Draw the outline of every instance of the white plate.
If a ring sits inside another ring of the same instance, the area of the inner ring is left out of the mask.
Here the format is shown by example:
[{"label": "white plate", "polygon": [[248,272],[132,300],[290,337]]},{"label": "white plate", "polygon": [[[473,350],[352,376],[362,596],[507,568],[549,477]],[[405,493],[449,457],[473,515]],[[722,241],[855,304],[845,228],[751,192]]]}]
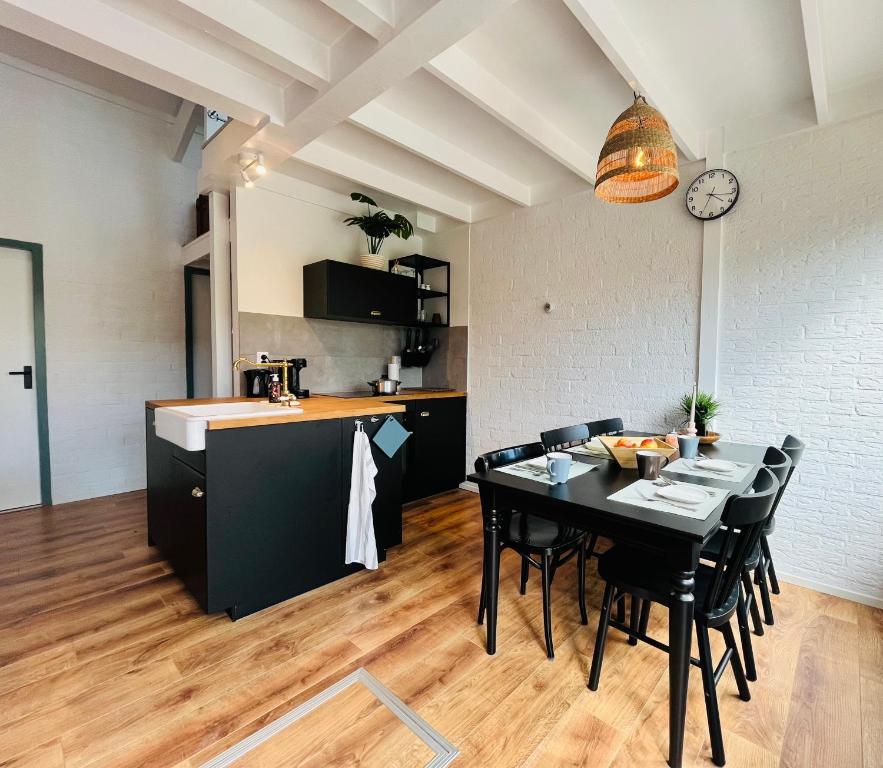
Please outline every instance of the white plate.
[{"label": "white plate", "polygon": [[694,464],[697,468],[709,471],[724,473],[734,472],[739,467],[736,463],[724,460],[704,459],[694,461]]},{"label": "white plate", "polygon": [[675,485],[658,488],[656,491],[656,495],[663,498],[683,504],[699,504],[711,498],[706,490],[694,485]]}]

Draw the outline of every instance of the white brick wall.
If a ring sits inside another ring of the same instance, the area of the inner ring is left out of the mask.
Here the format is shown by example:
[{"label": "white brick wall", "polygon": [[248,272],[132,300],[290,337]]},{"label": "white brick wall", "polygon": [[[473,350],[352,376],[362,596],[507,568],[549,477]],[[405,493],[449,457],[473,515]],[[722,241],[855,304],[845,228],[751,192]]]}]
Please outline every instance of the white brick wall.
[{"label": "white brick wall", "polygon": [[811,584],[883,603],[883,191],[883,153],[879,138],[883,130],[882,114],[729,154],[726,163],[741,181],[740,201],[724,222],[724,265],[719,389],[726,406],[717,426],[734,439],[755,440],[762,437],[777,445],[789,431],[808,443],[808,449],[777,514],[777,531],[771,542],[778,571]]},{"label": "white brick wall", "polygon": [[[469,463],[482,451],[538,439],[542,430],[604,417],[621,416],[631,429],[661,430],[675,425],[676,403],[689,388],[696,368],[702,227],[686,213],[680,193],[642,206],[615,206],[599,202],[590,191],[554,202],[475,224],[471,231],[469,367]],[[555,306],[550,315],[542,310],[546,300]]]},{"label": "white brick wall", "polygon": [[4,148],[0,237],[43,243],[45,288],[49,416],[53,499],[61,502],[141,488],[145,485],[144,436],[144,400],[184,395],[183,272],[179,265],[181,244],[191,237],[197,171],[169,159],[166,143],[168,123],[0,63],[0,143]]}]

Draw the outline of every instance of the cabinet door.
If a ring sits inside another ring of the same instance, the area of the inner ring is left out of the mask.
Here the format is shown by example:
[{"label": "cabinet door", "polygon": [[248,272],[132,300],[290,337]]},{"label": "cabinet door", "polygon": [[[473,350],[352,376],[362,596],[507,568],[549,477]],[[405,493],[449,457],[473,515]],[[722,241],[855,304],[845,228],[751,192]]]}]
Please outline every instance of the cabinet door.
[{"label": "cabinet door", "polygon": [[399,324],[414,323],[416,316],[415,279],[347,263],[329,260],[304,266],[304,300],[305,316],[378,323]]},{"label": "cabinet door", "polygon": [[440,398],[409,402],[408,428],[412,430],[414,443],[408,457],[406,499],[411,500],[421,498],[455,488],[465,479],[465,398]]},{"label": "cabinet door", "polygon": [[[387,416],[359,417],[371,443],[372,456],[378,471],[375,481],[376,497],[372,506],[376,539],[381,558],[385,558],[385,550],[402,543],[402,454],[406,447],[407,442],[391,459],[373,443],[373,437],[386,421]],[[346,531],[353,451],[353,434],[356,428],[356,419],[350,418],[341,420],[342,490],[342,521],[344,532]],[[393,418],[401,423],[403,414],[390,414]]]},{"label": "cabinet door", "polygon": [[168,506],[168,546],[163,550],[175,571],[204,610],[208,610],[206,515],[206,487],[205,476],[173,457],[170,461],[170,479],[169,492],[166,499]]}]

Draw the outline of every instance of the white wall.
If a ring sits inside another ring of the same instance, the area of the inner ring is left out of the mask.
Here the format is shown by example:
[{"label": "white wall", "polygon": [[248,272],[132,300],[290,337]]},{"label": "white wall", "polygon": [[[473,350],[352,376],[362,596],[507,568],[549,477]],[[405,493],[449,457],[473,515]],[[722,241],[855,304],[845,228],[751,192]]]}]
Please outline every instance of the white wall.
[{"label": "white wall", "polygon": [[777,514],[777,531],[771,542],[779,574],[828,591],[883,605],[883,274],[883,158],[879,138],[883,130],[882,114],[728,154],[727,167],[741,179],[740,201],[725,220],[719,389],[726,408],[716,424],[730,438],[779,443],[789,431],[806,441],[809,447]]},{"label": "white wall", "polygon": [[[356,209],[347,197],[280,174],[270,174],[254,188],[235,187],[232,191],[233,244],[238,288],[238,312],[303,317],[303,265],[326,259],[358,263],[359,254],[367,253],[367,245],[360,229],[342,224],[345,217],[364,210],[364,205]],[[422,237],[415,235],[405,241],[393,236],[385,241],[380,254],[388,258],[422,252]]]},{"label": "white wall", "polygon": [[[554,202],[475,224],[471,228],[469,342],[468,366],[470,429],[468,457],[502,446],[537,440],[542,430],[610,416],[621,416],[632,429],[660,430],[675,425],[675,406],[695,376],[702,227],[686,213],[679,193],[654,203],[637,206],[615,206],[599,202],[590,191]],[[552,302],[553,312],[544,314],[543,303]]]},{"label": "white wall", "polygon": [[56,503],[145,487],[144,434],[144,400],[184,395],[183,271],[179,264],[181,244],[191,237],[197,172],[193,168],[171,162],[166,146],[168,122],[0,63],[0,146],[4,146],[0,236],[44,244],[44,253],[49,417],[53,497]]},{"label": "white wall", "polygon": [[429,234],[424,237],[424,254],[450,262],[450,285],[451,326],[466,326],[469,322],[470,225],[462,225],[445,229],[435,234]]}]

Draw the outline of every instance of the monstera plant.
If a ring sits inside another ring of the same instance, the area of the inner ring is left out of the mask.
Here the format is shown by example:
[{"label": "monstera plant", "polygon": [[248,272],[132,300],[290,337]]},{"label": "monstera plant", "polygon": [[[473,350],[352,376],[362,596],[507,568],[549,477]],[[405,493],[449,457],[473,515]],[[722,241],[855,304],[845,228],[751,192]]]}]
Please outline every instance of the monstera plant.
[{"label": "monstera plant", "polygon": [[[349,226],[357,226],[365,234],[370,254],[378,254],[387,237],[394,235],[406,241],[413,233],[413,226],[401,213],[391,217],[377,205],[373,199],[359,192],[353,192],[350,196],[353,201],[366,204],[367,208],[367,214],[362,216],[355,216],[345,219],[345,223]],[[372,211],[372,207],[377,210]]]}]

